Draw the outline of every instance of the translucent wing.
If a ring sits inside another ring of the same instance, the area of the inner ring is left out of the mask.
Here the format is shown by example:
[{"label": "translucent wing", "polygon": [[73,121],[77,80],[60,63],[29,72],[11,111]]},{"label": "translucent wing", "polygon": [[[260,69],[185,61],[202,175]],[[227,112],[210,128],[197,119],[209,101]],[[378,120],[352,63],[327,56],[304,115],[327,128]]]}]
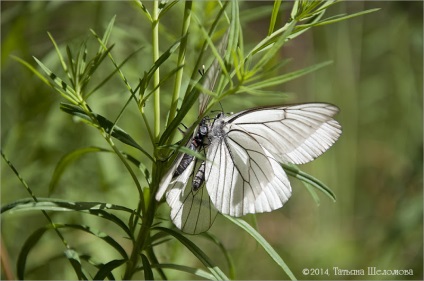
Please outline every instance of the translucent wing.
[{"label": "translucent wing", "polygon": [[189,234],[198,234],[207,231],[213,223],[218,212],[212,204],[207,191],[204,185],[204,180],[202,185],[195,191],[192,187],[193,178],[200,165],[199,161],[195,158],[184,171],[184,172],[171,181],[167,192],[166,193],[166,200],[171,208],[171,218],[174,224],[182,231]]},{"label": "translucent wing", "polygon": [[331,118],[339,111],[336,106],[324,103],[307,103],[292,106],[274,107],[255,109],[244,111],[228,117],[224,119],[227,131],[240,130],[250,135],[273,155],[278,162],[298,164],[303,164],[313,160],[327,150],[338,138],[341,134],[341,127],[338,122]]},{"label": "translucent wing", "polygon": [[[203,88],[213,91],[218,77],[221,71],[218,60],[215,58],[208,70],[206,75],[207,75],[204,81]],[[207,107],[209,103],[211,96],[202,92],[199,96],[199,115],[203,113]],[[218,47],[219,56],[223,57],[227,48],[228,39],[230,30],[230,28],[223,37]]]},{"label": "translucent wing", "polygon": [[301,164],[311,161],[323,153],[337,140],[341,133],[341,127],[332,117],[338,112],[338,108],[332,105],[323,103],[311,103],[291,106],[260,108],[244,111],[228,117],[218,117],[211,128],[209,136],[210,144],[207,156],[206,171],[206,186],[213,204],[220,212],[234,216],[272,211],[283,206],[291,194],[291,187],[286,175],[278,162]]}]

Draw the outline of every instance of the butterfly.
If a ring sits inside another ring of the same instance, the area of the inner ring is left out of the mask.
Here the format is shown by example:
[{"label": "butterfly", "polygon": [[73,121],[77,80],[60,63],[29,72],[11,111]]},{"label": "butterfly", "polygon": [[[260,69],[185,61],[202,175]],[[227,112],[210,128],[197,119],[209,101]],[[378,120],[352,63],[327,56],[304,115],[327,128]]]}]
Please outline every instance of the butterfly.
[{"label": "butterfly", "polygon": [[282,207],[291,196],[291,186],[287,176],[280,163],[302,164],[312,161],[331,147],[341,135],[341,125],[333,118],[339,110],[336,106],[326,103],[305,103],[295,105],[266,107],[250,109],[228,116],[222,113],[212,120],[203,119],[188,144],[189,148],[198,152],[203,151],[207,160],[200,160],[192,155],[180,153],[173,165],[162,179],[156,198],[159,201],[166,193],[166,200],[171,208],[171,218],[174,224],[185,233],[196,234],[209,230],[218,212],[237,217],[249,214],[269,212]]},{"label": "butterfly", "polygon": [[[188,149],[204,155],[204,161],[190,153],[179,153],[168,171],[162,178],[155,197],[158,202],[165,196],[168,204],[171,208],[171,219],[177,228],[188,234],[196,234],[204,232],[210,228],[219,212],[237,217],[253,213],[269,212],[283,206],[291,196],[291,185],[280,163],[303,164],[313,160],[327,150],[341,136],[341,126],[333,118],[339,110],[336,106],[326,103],[306,103],[295,105],[254,108],[227,116],[222,112],[214,118],[202,118],[192,137],[185,145]],[[212,91],[220,71],[217,59],[215,59],[205,77],[203,87]],[[204,114],[211,96],[202,93],[199,97],[199,116]],[[224,35],[218,51],[222,57],[226,49],[229,32]]]}]

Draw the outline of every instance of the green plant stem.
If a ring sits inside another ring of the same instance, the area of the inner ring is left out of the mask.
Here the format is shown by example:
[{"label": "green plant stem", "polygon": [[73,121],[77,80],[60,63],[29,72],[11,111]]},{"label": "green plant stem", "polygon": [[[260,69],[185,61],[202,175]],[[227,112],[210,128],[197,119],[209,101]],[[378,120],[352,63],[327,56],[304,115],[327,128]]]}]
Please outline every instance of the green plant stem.
[{"label": "green plant stem", "polygon": [[[185,2],[184,16],[184,20],[182,28],[182,38],[178,58],[177,65],[180,66],[184,65],[185,61],[185,52],[186,54],[188,36],[187,36],[189,25],[190,25],[191,17],[192,1]],[[167,126],[169,126],[176,114],[179,96],[182,82],[181,84],[183,73],[183,69],[182,67],[177,71],[172,97],[171,106],[167,123]]]},{"label": "green plant stem", "polygon": [[136,239],[124,276],[123,280],[129,280],[132,276],[137,270],[137,266],[139,259],[141,253],[145,247],[147,241],[150,236],[150,230],[152,226],[157,205],[155,198],[156,191],[159,183],[160,170],[164,167],[159,163],[160,167],[153,165],[152,177],[153,181],[151,187],[152,187],[150,197],[149,204],[145,213],[140,230]]},{"label": "green plant stem", "polygon": [[[153,19],[152,26],[152,37],[153,59],[154,64],[158,60],[159,56],[159,18],[158,20],[159,12],[159,1],[153,1],[153,11],[152,15]],[[158,86],[154,93],[154,137],[157,138],[160,132],[160,90]],[[160,73],[158,68],[155,72],[153,76],[153,84],[154,89],[160,82]]]}]

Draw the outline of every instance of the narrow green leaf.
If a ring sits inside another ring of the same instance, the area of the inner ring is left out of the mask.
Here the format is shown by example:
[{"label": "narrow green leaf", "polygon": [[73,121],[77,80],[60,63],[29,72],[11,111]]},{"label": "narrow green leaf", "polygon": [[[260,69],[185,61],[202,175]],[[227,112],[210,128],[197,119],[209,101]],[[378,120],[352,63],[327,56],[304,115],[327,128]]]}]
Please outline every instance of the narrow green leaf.
[{"label": "narrow green leaf", "polygon": [[[291,40],[299,36],[313,27],[311,26],[298,27],[300,25],[296,26],[292,33],[288,38],[290,40]],[[325,8],[321,8],[323,9],[318,9],[314,14],[308,17],[309,18],[311,18],[309,24],[313,24],[319,22],[324,15],[325,11]],[[324,3],[329,3],[328,7],[329,6],[335,3],[334,2],[334,1],[328,1]],[[299,20],[306,20],[306,18],[302,18]],[[324,7],[325,5],[321,6]]]},{"label": "narrow green leaf", "polygon": [[317,70],[326,66],[332,63],[331,61],[329,62],[325,62],[314,65],[295,71],[285,74],[268,79],[267,79],[263,81],[248,85],[246,87],[250,88],[251,91],[268,87],[279,85],[295,79]]},{"label": "narrow green leaf", "polygon": [[88,280],[88,279],[84,273],[83,270],[80,260],[79,255],[76,251],[71,249],[67,249],[66,251],[65,249],[65,254],[68,259],[70,261],[79,280]]},{"label": "narrow green leaf", "polygon": [[239,218],[234,218],[230,216],[226,215],[224,215],[226,218],[243,229],[257,241],[271,257],[285,272],[291,280],[296,280],[296,278],[289,268],[283,260],[267,241],[252,227],[246,222],[243,220]]},{"label": "narrow green leaf", "polygon": [[123,206],[99,202],[72,202],[59,199],[45,198],[37,198],[38,202],[34,202],[32,198],[24,198],[1,207],[1,213],[16,211],[32,211],[36,210],[53,211],[77,211],[86,213],[97,216],[110,221],[114,223],[124,230],[128,237],[132,238],[132,233],[124,222],[116,216],[106,211],[111,210],[123,211],[127,213],[131,214],[135,211]]},{"label": "narrow green leaf", "polygon": [[90,234],[104,241],[111,246],[117,251],[119,252],[124,259],[124,260],[128,260],[128,256],[124,248],[115,240],[111,237],[105,233],[88,226],[77,224],[55,224],[56,229],[57,228],[69,228],[79,230]]},{"label": "narrow green leaf", "polygon": [[[154,251],[154,248],[152,247],[147,247],[146,251],[150,261],[151,261],[151,267],[154,268],[153,264],[159,264],[159,262]],[[165,274],[162,268],[156,267],[157,272],[159,273],[161,281],[162,280],[166,280],[168,279]]]},{"label": "narrow green leaf", "polygon": [[88,124],[92,126],[95,126],[91,117],[81,108],[73,104],[61,103],[60,105],[60,109],[66,113],[76,116],[80,118]]},{"label": "narrow green leaf", "polygon": [[303,25],[299,25],[300,28],[304,27],[315,26],[321,26],[329,24],[331,24],[342,21],[352,18],[375,12],[381,9],[379,8],[374,8],[376,9],[371,9],[367,10],[352,14],[346,15],[341,15],[335,16],[330,19],[325,19],[316,23]]},{"label": "narrow green leaf", "polygon": [[115,68],[111,73],[89,92],[84,95],[87,98],[91,96],[92,94],[98,90],[108,82],[122,67],[124,65],[136,54],[145,47],[143,46],[142,46],[130,54],[118,65]]},{"label": "narrow green leaf", "polygon": [[197,152],[185,146],[177,145],[166,145],[168,146],[163,146],[158,149],[169,149],[183,153],[193,156],[201,160],[206,160],[206,159],[205,155],[199,152]]},{"label": "narrow green leaf", "polygon": [[101,210],[113,210],[122,211],[126,212],[130,214],[134,211],[124,206],[106,203],[100,202],[78,202],[68,201],[60,199],[50,198],[46,198],[38,197],[36,202],[31,198],[24,198],[2,206],[1,211],[2,214],[8,211],[28,211],[44,209],[46,210],[63,211],[78,211]]},{"label": "narrow green leaf", "polygon": [[140,150],[146,153],[142,147],[127,133],[122,129],[114,124],[113,122],[102,116],[96,113],[96,117],[98,121],[100,126],[108,133],[120,141],[124,143]]},{"label": "narrow green leaf", "polygon": [[143,254],[141,254],[142,264],[143,264],[144,278],[146,280],[154,280],[153,272],[149,261],[147,257]]},{"label": "narrow green leaf", "polygon": [[49,196],[53,193],[57,184],[66,168],[82,156],[89,153],[98,152],[113,152],[110,150],[105,149],[98,147],[84,147],[86,148],[82,148],[74,150],[66,154],[61,158],[56,166],[51,179],[49,187]]},{"label": "narrow green leaf", "polygon": [[281,0],[278,0],[274,1],[274,6],[272,12],[269,28],[268,32],[268,36],[272,34],[274,30],[276,21],[278,16],[279,10],[281,4]]},{"label": "narrow green leaf", "polygon": [[208,280],[212,280],[216,279],[215,276],[201,269],[181,265],[173,264],[152,264],[152,268],[168,269],[172,269],[192,274],[198,277],[203,278]]},{"label": "narrow green leaf", "polygon": [[153,22],[153,19],[151,15],[147,9],[144,5],[140,0],[139,0],[135,2],[141,9],[142,11],[146,16],[150,22]]},{"label": "narrow green leaf", "polygon": [[49,77],[56,85],[54,88],[55,89],[64,97],[74,103],[78,103],[78,99],[74,90],[70,87],[61,79],[57,76],[48,68],[40,61],[35,57],[33,57],[34,59],[41,68]]},{"label": "narrow green leaf", "polygon": [[131,155],[125,152],[121,152],[122,154],[125,158],[126,159],[135,165],[140,171],[143,175],[147,182],[150,183],[150,173],[146,166],[141,162]]},{"label": "narrow green leaf", "polygon": [[259,69],[265,65],[270,59],[274,57],[275,53],[279,50],[286,41],[291,32],[296,25],[296,21],[291,21],[279,29],[274,32],[269,36],[268,36],[256,45],[249,53],[246,57],[245,60],[251,59],[252,56],[267,49],[269,49],[265,55],[261,59],[255,67],[255,69]]},{"label": "narrow green leaf", "polygon": [[24,66],[26,67],[37,76],[40,80],[46,84],[51,87],[55,87],[54,86],[48,79],[46,79],[44,75],[43,75],[30,64],[27,62],[16,56],[12,55],[11,56],[12,58],[20,63]]},{"label": "narrow green leaf", "polygon": [[292,176],[316,188],[322,192],[335,202],[336,200],[335,194],[333,192],[329,187],[317,179],[310,175],[302,171],[294,165],[282,164],[282,166],[288,175]]},{"label": "narrow green leaf", "polygon": [[296,18],[298,13],[299,13],[300,6],[298,5],[300,5],[300,1],[294,1],[290,15],[291,18],[294,19]]},{"label": "narrow green leaf", "polygon": [[43,235],[49,228],[47,227],[42,227],[33,232],[26,240],[23,245],[19,253],[17,263],[17,276],[19,280],[24,280],[24,276],[27,258],[29,253],[31,250],[38,242]]},{"label": "narrow green leaf", "polygon": [[292,59],[288,58],[290,59],[282,59],[280,60],[276,63],[271,66],[266,66],[262,71],[258,72],[254,72],[250,71],[246,74],[244,79],[244,83],[252,83],[256,81],[262,81],[270,78],[270,73],[276,73],[280,70],[279,69],[289,64],[292,60]]},{"label": "narrow green leaf", "polygon": [[[175,74],[180,70],[184,68],[184,65],[179,65],[181,66],[178,66],[172,70],[166,73],[166,76],[162,78],[156,86],[152,89],[151,89],[149,93],[145,94],[141,93],[143,94],[139,103],[141,105],[139,106],[144,106],[147,100],[153,93],[170,79],[175,77]],[[141,84],[138,85],[141,86]]]},{"label": "narrow green leaf", "polygon": [[281,35],[277,36],[271,36],[269,41],[264,45],[262,47],[259,51],[263,51],[267,49],[265,54],[254,67],[254,69],[260,69],[267,64],[270,60],[274,58],[277,53],[285,43],[287,40],[288,36],[289,36],[296,25],[295,21],[291,22],[286,25],[284,30]]},{"label": "narrow green leaf", "polygon": [[[106,133],[111,134],[111,136],[124,143],[138,149],[151,159],[152,159],[149,153],[142,148],[131,136],[122,129],[114,124],[114,123],[101,115],[100,114],[92,113],[92,115],[97,119],[98,125],[104,129]],[[79,107],[71,104],[61,103],[60,109],[69,114],[77,116],[85,120],[92,121],[91,117]],[[88,123],[90,124],[95,125],[92,123]]]},{"label": "narrow green leaf", "polygon": [[[116,15],[114,15],[108,24],[108,25],[104,33],[102,40],[101,40],[104,46],[107,46],[108,41],[110,37],[114,24],[116,17]],[[98,52],[98,54],[102,53],[104,47],[100,46]]]},{"label": "narrow green leaf", "polygon": [[240,87],[240,93],[244,93],[249,94],[255,96],[260,96],[265,98],[268,97],[278,97],[282,99],[288,98],[290,95],[290,93],[286,92],[276,91],[260,90],[256,89],[252,89],[247,86],[248,87]]},{"label": "narrow green leaf", "polygon": [[111,246],[117,250],[125,260],[129,260],[126,252],[122,246],[113,239],[113,238],[106,234],[91,227],[77,224],[55,224],[53,225],[48,225],[43,227],[34,232],[26,241],[20,253],[18,261],[18,270],[23,273],[24,271],[26,258],[29,252],[35,245],[44,233],[48,230],[63,228],[68,228],[83,231],[92,235],[104,241]]},{"label": "narrow green leaf", "polygon": [[78,50],[75,60],[75,69],[76,71],[75,82],[74,86],[78,85],[82,85],[83,81],[82,80],[83,73],[86,66],[86,53],[87,51],[86,42],[85,40],[80,44],[80,48]]},{"label": "narrow green leaf", "polygon": [[93,279],[94,280],[103,280],[110,275],[111,275],[113,270],[118,267],[122,265],[127,261],[123,259],[119,259],[121,260],[113,260],[106,263],[98,267],[99,269]]},{"label": "narrow green leaf", "polygon": [[318,207],[320,204],[320,199],[316,191],[312,186],[307,183],[303,181],[302,182],[302,183],[308,191],[317,205]]},{"label": "narrow green leaf", "polygon": [[[149,82],[151,78],[155,72],[171,55],[173,53],[177,50],[181,42],[182,38],[180,38],[174,42],[159,58],[155,61],[153,66],[150,68],[146,75],[143,79],[143,85],[148,85]],[[146,88],[146,86],[143,87]]]},{"label": "narrow green leaf", "polygon": [[58,56],[60,62],[62,66],[62,68],[66,74],[67,74],[69,79],[71,79],[70,72],[69,74],[68,68],[64,59],[61,52],[60,51],[58,46],[52,35],[51,36],[50,32],[47,32],[49,37],[52,42]]},{"label": "narrow green leaf", "polygon": [[111,57],[111,51],[115,45],[112,45],[108,48],[105,47],[105,51],[102,51],[104,52],[98,54],[88,62],[88,67],[85,68],[83,73],[81,75],[81,80],[80,84],[82,84],[82,89],[85,89],[92,76],[97,69],[101,64],[106,57],[107,56]]},{"label": "narrow green leaf", "polygon": [[70,71],[70,76],[73,77],[70,80],[71,84],[73,84],[75,87],[75,83],[76,81],[72,79],[77,77],[77,75],[75,63],[76,63],[72,54],[72,52],[69,46],[67,44],[65,49],[66,49],[68,64],[69,68],[71,72]]},{"label": "narrow green leaf", "polygon": [[148,248],[150,248],[154,247],[152,245],[157,242],[160,241],[162,241],[170,237],[171,236],[167,233],[163,232],[158,232],[151,236],[149,241],[150,247]]},{"label": "narrow green leaf", "polygon": [[165,232],[173,236],[195,255],[209,270],[215,278],[217,280],[229,280],[228,278],[222,271],[218,266],[214,265],[210,258],[195,244],[187,238],[178,232],[171,229],[166,228],[162,227],[156,227],[152,228],[154,229]]},{"label": "narrow green leaf", "polygon": [[160,7],[159,15],[158,18],[158,22],[161,18],[161,17],[165,15],[168,10],[169,12],[169,9],[173,7],[173,6],[179,2],[178,0],[174,1],[173,1],[169,3],[166,3],[164,7]]},{"label": "narrow green leaf", "polygon": [[90,29],[91,32],[99,42],[100,46],[103,50],[103,51],[98,54],[95,59],[96,59],[95,68],[100,65],[100,63],[107,55],[118,72],[121,78],[129,91],[132,92],[132,88],[129,83],[128,80],[116,62],[112,55],[110,51],[113,47],[114,45],[110,46],[109,48],[103,43],[103,39],[100,38],[94,30]]}]

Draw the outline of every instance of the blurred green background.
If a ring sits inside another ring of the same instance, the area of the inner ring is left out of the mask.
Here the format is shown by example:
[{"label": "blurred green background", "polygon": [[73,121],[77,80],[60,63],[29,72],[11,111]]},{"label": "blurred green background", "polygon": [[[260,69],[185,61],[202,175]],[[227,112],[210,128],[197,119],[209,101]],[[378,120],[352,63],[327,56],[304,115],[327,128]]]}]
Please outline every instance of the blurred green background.
[{"label": "blurred green background", "polygon": [[[293,194],[286,206],[271,213],[257,215],[258,229],[283,258],[298,279],[371,279],[382,280],[405,279],[423,280],[423,80],[423,3],[418,1],[341,2],[328,10],[328,15],[357,12],[378,7],[381,11],[335,24],[314,28],[284,46],[280,59],[293,58],[285,72],[329,60],[334,61],[330,66],[274,89],[285,93],[281,97],[265,98],[233,96],[223,102],[224,111],[236,111],[254,106],[299,102],[323,101],[336,104],[342,110],[337,117],[343,128],[343,135],[330,150],[314,162],[299,167],[332,187],[337,197],[336,204],[323,195],[319,207],[301,183],[292,178]],[[32,55],[61,75],[57,57],[47,34],[48,30],[62,47],[67,43],[76,51],[82,41],[90,37],[90,27],[101,35],[112,17],[116,14],[116,21],[110,42],[116,43],[112,53],[118,62],[140,47],[145,46],[122,68],[133,86],[151,64],[150,28],[146,19],[132,2],[7,2],[1,1],[1,147],[37,196],[46,197],[51,176],[57,163],[64,154],[78,148],[95,145],[108,147],[101,136],[82,123],[76,123],[59,109],[61,98],[9,55],[15,55],[35,65]],[[136,190],[122,164],[112,155],[93,154],[80,159],[64,175],[52,197],[78,201],[103,201],[135,208],[137,201]],[[218,217],[211,230],[229,250],[235,263],[237,279],[287,279],[286,275],[252,238],[222,217]],[[54,234],[50,233],[43,238],[29,256],[27,279],[75,279],[74,271],[62,257],[63,246]],[[13,271],[20,250],[25,240],[33,231],[47,223],[41,212],[8,214],[1,216],[2,260],[8,254]],[[88,101],[95,110],[113,120],[129,97],[121,80],[114,78]],[[102,262],[114,257],[113,251],[84,234],[65,232],[66,238],[82,252],[92,254]],[[1,205],[29,196],[3,160],[1,166]],[[161,28],[161,51],[165,50],[180,34],[183,2],[176,5],[163,20]],[[196,258],[176,242],[172,241],[159,248],[159,259],[189,266],[201,265]],[[123,236],[103,221],[84,214],[52,214],[53,221],[85,224],[101,229],[125,244]],[[119,125],[150,150],[147,133],[135,106],[129,107]],[[345,269],[413,269],[413,276],[334,275],[334,267]],[[269,14],[244,24],[244,39],[249,42],[257,42],[265,36],[268,28]],[[272,2],[244,2],[241,7],[242,16],[258,15],[272,7]],[[200,237],[192,237],[225,271],[222,253],[211,243]],[[213,20],[213,15],[207,14],[210,3],[197,1],[192,5],[199,18]],[[172,84],[162,90],[162,113],[165,121]],[[106,62],[96,75],[103,77],[113,71],[110,62]],[[305,269],[329,269],[329,274],[303,275]],[[171,279],[194,278],[175,271],[167,271]],[[124,149],[143,159],[135,150],[119,145]],[[166,219],[169,210],[164,206],[161,211]],[[193,63],[194,56],[188,54],[187,63]],[[195,109],[188,123],[196,119]],[[279,21],[280,26],[288,19],[284,16]]]}]

